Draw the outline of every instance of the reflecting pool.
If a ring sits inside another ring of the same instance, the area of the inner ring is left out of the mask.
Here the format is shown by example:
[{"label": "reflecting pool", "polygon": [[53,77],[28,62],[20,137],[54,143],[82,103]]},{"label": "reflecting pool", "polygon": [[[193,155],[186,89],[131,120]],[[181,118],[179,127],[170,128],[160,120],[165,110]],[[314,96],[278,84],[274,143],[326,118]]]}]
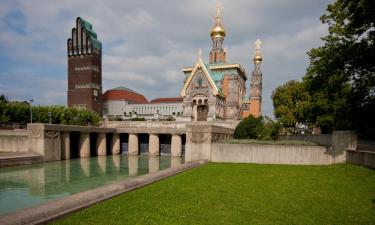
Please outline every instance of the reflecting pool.
[{"label": "reflecting pool", "polygon": [[102,156],[87,158],[80,158],[68,160],[9,167],[4,167],[0,168],[0,215],[6,213],[46,202],[52,200],[62,198],[69,195],[101,186],[129,178],[159,171],[170,167],[174,167],[183,163],[183,157],[157,156],[150,156],[144,155],[134,156],[122,155],[116,155]]}]

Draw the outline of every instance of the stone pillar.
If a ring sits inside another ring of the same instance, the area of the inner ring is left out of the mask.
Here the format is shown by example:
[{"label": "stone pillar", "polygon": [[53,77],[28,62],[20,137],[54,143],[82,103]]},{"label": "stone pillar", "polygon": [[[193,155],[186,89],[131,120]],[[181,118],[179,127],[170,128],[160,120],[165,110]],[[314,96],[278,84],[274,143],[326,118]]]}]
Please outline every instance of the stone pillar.
[{"label": "stone pillar", "polygon": [[80,134],[79,143],[79,154],[80,158],[83,158],[90,157],[90,137],[89,133],[82,133]]},{"label": "stone pillar", "polygon": [[149,154],[150,156],[154,156],[159,155],[159,136],[156,134],[150,134],[149,137]]},{"label": "stone pillar", "polygon": [[115,155],[120,153],[120,139],[119,134],[115,133],[114,133],[112,137],[111,150],[112,155]]},{"label": "stone pillar", "polygon": [[198,117],[197,109],[197,105],[194,105],[192,110],[193,116],[193,121],[197,121],[197,115]]},{"label": "stone pillar", "polygon": [[66,159],[70,159],[71,157],[70,140],[70,132],[61,132],[61,159],[66,160]]},{"label": "stone pillar", "polygon": [[98,133],[97,138],[97,145],[96,143],[97,149],[97,155],[99,156],[103,156],[107,154],[106,147],[106,133]]},{"label": "stone pillar", "polygon": [[181,156],[182,150],[182,143],[181,136],[176,134],[172,134],[171,145],[171,155],[172,157],[177,156]]},{"label": "stone pillar", "polygon": [[128,154],[131,155],[137,155],[139,154],[139,150],[138,135],[136,134],[129,134],[128,145]]}]

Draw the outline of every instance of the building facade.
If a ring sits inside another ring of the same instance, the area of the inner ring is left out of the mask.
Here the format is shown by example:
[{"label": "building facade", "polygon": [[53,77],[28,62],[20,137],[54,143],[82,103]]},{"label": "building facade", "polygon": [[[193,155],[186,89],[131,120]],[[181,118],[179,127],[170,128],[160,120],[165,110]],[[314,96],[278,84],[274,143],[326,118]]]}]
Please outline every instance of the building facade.
[{"label": "building facade", "polygon": [[182,98],[159,98],[149,101],[141,94],[131,89],[124,87],[118,87],[106,91],[103,96],[103,116],[109,119],[122,120],[130,120],[136,118],[141,118],[147,120],[157,120],[170,119],[179,120],[182,116]]},{"label": "building facade", "polygon": [[102,47],[101,42],[97,39],[97,35],[94,31],[91,24],[79,17],[76,20],[76,26],[72,28],[71,37],[67,41],[68,65],[68,86],[67,97],[68,107],[73,107],[81,109],[88,109],[96,112],[101,115],[102,113]]},{"label": "building facade", "polygon": [[255,62],[256,68],[252,75],[250,101],[246,97],[246,85],[247,75],[244,69],[240,64],[227,62],[226,58],[227,54],[223,46],[224,40],[226,33],[221,16],[221,9],[218,5],[214,24],[211,29],[210,34],[212,41],[212,47],[209,57],[209,63],[204,63],[201,57],[201,52],[199,52],[199,56],[195,66],[182,69],[185,75],[184,84],[180,94],[183,99],[183,121],[192,121],[239,120],[251,114],[255,116],[259,116],[261,107],[261,95],[262,87],[261,83],[262,75],[260,69],[261,56],[259,47],[260,43],[258,44]]}]

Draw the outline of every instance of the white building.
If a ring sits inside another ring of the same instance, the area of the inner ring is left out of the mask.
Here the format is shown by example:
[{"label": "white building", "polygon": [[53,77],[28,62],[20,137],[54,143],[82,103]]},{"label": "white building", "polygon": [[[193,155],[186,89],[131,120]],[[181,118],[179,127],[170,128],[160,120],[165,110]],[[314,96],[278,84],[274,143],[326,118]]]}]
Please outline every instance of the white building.
[{"label": "white building", "polygon": [[159,98],[149,101],[142,95],[128,88],[124,87],[118,87],[106,91],[103,96],[103,116],[109,119],[130,120],[136,118],[143,118],[147,120],[160,119],[172,119],[172,117],[177,120],[181,120],[183,111],[182,106],[182,98]]}]

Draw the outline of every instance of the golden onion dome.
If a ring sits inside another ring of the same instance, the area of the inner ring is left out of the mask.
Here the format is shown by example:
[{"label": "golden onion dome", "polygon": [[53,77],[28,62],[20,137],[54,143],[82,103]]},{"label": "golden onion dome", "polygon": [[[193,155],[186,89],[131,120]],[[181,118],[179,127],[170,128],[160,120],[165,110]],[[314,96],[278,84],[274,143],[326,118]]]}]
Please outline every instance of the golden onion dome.
[{"label": "golden onion dome", "polygon": [[262,57],[259,51],[257,51],[253,59],[254,63],[258,63],[262,62]]},{"label": "golden onion dome", "polygon": [[211,38],[224,38],[226,34],[225,28],[224,27],[220,21],[216,21],[216,22],[213,27],[212,27],[210,32]]}]

